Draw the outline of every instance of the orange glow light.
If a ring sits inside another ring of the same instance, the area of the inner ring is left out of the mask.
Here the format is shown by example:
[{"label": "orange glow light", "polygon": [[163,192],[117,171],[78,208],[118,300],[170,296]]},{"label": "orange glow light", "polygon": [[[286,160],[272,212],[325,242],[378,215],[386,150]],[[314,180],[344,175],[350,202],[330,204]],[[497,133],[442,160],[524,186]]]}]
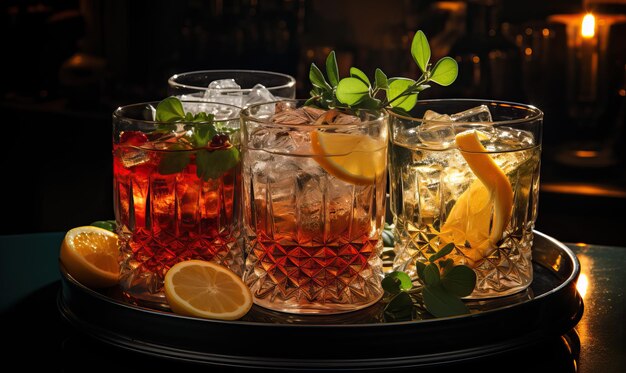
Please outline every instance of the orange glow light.
[{"label": "orange glow light", "polygon": [[582,158],[592,158],[597,157],[600,155],[599,152],[595,151],[585,150],[579,150],[575,152],[575,154],[576,156]]},{"label": "orange glow light", "polygon": [[589,285],[589,280],[586,274],[582,273],[581,273],[577,281],[576,287],[581,297],[584,299]]},{"label": "orange glow light", "polygon": [[594,37],[595,33],[595,18],[590,12],[583,17],[581,30],[581,34],[583,38],[590,38]]}]

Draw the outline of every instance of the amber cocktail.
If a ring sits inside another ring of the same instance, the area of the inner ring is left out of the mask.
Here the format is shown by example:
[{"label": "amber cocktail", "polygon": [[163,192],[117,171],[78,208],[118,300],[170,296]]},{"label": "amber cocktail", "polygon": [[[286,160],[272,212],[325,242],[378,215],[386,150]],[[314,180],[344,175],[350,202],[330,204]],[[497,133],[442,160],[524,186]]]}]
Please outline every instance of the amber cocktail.
[{"label": "amber cocktail", "polygon": [[304,102],[292,100],[250,106],[242,112],[242,126],[244,229],[245,248],[247,255],[244,278],[252,291],[255,303],[267,308],[292,313],[334,313],[352,311],[374,303],[384,294],[381,287],[382,267],[380,256],[382,248],[381,232],[384,225],[387,152],[387,116],[381,112],[365,112],[342,113],[301,106]]}]

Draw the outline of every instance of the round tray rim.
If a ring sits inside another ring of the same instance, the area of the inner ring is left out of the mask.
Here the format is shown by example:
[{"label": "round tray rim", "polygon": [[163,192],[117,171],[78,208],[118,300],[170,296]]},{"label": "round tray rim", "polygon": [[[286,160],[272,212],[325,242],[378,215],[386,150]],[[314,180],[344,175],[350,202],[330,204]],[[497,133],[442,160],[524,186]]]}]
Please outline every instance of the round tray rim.
[{"label": "round tray rim", "polygon": [[[62,276],[62,286],[57,298],[57,306],[63,318],[87,334],[109,344],[128,350],[169,359],[207,364],[245,367],[278,368],[312,367],[325,366],[338,369],[348,367],[370,368],[422,366],[471,359],[478,355],[483,356],[498,354],[527,345],[541,338],[558,337],[572,329],[582,317],[584,306],[581,298],[575,288],[575,283],[580,273],[580,263],[571,249],[557,240],[540,232],[534,231],[536,235],[558,250],[561,256],[569,259],[568,273],[559,278],[560,284],[531,299],[486,311],[453,317],[380,323],[332,324],[315,324],[273,323],[257,321],[229,321],[194,318],[132,305],[87,288],[66,274]],[[99,301],[114,305],[115,309],[128,311],[153,320],[165,320],[169,326],[173,323],[193,329],[198,326],[211,331],[231,331],[235,333],[276,333],[291,337],[296,333],[311,336],[326,335],[331,332],[340,337],[357,336],[364,332],[379,336],[400,333],[400,339],[413,339],[417,333],[427,330],[450,330],[457,327],[473,329],[476,325],[499,320],[500,314],[506,318],[526,312],[533,307],[545,310],[554,304],[553,295],[558,300],[565,300],[566,305],[560,308],[560,313],[567,308],[567,314],[550,314],[552,324],[542,320],[542,329],[534,325],[529,329],[503,338],[501,331],[488,336],[476,345],[456,341],[449,350],[439,347],[431,351],[411,353],[400,352],[385,356],[344,357],[338,358],[323,356],[307,356],[299,358],[282,358],[233,349],[233,353],[212,350],[205,346],[193,345],[198,341],[191,339],[175,345],[165,343],[160,339],[155,340],[153,334],[139,336],[116,330],[81,319],[81,312],[76,312],[64,291],[67,286],[68,290],[80,292],[79,296],[91,301],[95,296]],[[184,343],[190,344],[194,347],[184,347]]]},{"label": "round tray rim", "polygon": [[[387,327],[391,325],[403,325],[419,323],[431,323],[444,322],[457,319],[472,318],[487,316],[493,313],[512,307],[517,307],[522,304],[543,299],[557,292],[570,284],[577,279],[580,273],[580,263],[578,259],[571,249],[561,242],[552,237],[535,230],[534,234],[539,236],[549,241],[560,249],[568,256],[572,263],[573,268],[567,279],[566,279],[558,286],[529,300],[519,303],[503,306],[499,308],[466,315],[453,316],[444,318],[437,318],[420,320],[402,321],[397,321],[382,323],[324,324],[298,324],[297,327],[302,328],[344,328],[383,327]],[[105,301],[130,309],[143,312],[188,320],[198,320],[209,323],[249,326],[257,327],[261,325],[271,326],[272,328],[289,327],[294,327],[294,324],[274,324],[240,320],[229,321],[209,319],[202,319],[138,306],[111,298],[99,292],[89,288],[79,282],[70,275],[61,267],[62,276],[90,295]]]}]

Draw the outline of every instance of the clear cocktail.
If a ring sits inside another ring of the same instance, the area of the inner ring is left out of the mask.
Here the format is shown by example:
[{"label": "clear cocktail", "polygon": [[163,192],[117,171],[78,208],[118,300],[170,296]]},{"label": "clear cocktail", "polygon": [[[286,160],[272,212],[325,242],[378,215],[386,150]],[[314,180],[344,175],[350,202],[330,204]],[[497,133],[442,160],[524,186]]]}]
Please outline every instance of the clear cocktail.
[{"label": "clear cocktail", "polygon": [[464,264],[473,269],[477,277],[476,286],[469,298],[484,298],[512,294],[527,288],[533,278],[531,258],[534,225],[537,215],[540,167],[542,113],[534,107],[511,103],[471,100],[434,100],[419,102],[411,113],[415,118],[390,114],[391,141],[390,150],[390,203],[394,219],[396,239],[394,269],[404,271],[414,276],[416,272],[416,261],[426,263],[429,257],[450,243],[454,244],[454,250],[441,260],[451,259],[457,264]]}]

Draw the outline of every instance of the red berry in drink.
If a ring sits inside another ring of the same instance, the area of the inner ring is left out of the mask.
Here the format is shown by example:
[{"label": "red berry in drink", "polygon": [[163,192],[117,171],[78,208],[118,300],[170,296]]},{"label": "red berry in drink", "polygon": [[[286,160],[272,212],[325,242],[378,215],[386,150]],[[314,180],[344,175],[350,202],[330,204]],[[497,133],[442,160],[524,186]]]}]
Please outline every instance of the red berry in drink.
[{"label": "red berry in drink", "polygon": [[229,136],[225,134],[216,134],[212,139],[210,145],[211,148],[217,148],[227,146],[229,143]]}]

